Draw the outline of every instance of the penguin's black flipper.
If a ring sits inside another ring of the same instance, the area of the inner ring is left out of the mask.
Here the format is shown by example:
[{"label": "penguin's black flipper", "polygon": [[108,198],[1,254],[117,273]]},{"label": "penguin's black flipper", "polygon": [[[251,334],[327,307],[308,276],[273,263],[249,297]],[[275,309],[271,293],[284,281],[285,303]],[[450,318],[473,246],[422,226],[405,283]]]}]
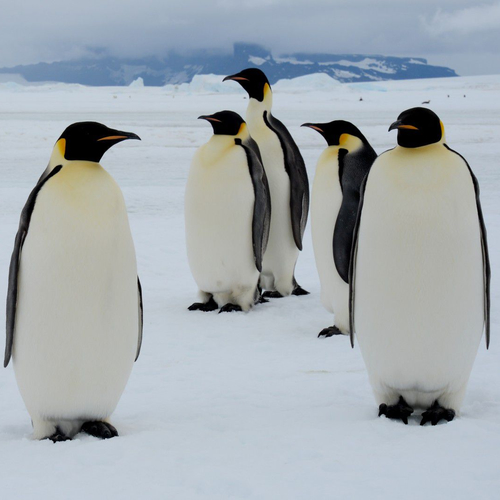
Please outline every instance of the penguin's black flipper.
[{"label": "penguin's black flipper", "polygon": [[333,326],[325,328],[318,334],[318,338],[323,337],[327,338],[330,337],[338,335],[344,335],[340,329],[334,325]]},{"label": "penguin's black flipper", "polygon": [[208,312],[212,311],[217,310],[219,306],[218,305],[213,298],[214,297],[210,297],[209,301],[205,303],[200,302],[194,303],[190,306],[189,305],[188,310],[193,311],[199,310],[204,312]]},{"label": "penguin's black flipper", "polygon": [[443,145],[450,151],[460,156],[467,166],[471,176],[475,192],[477,210],[480,228],[483,259],[483,271],[484,293],[484,318],[485,330],[486,346],[488,350],[490,339],[490,314],[491,304],[490,293],[491,271],[489,257],[489,253],[487,241],[487,233],[484,221],[480,199],[480,191],[479,184],[470,166],[465,158],[457,152],[453,150],[445,144]]},{"label": "penguin's black flipper", "polygon": [[138,298],[139,318],[138,341],[136,356],[134,361],[137,361],[140,353],[142,343],[143,333],[143,306],[142,291],[142,287],[140,282],[139,277],[137,277],[138,291]]},{"label": "penguin's black flipper", "polygon": [[379,407],[379,411],[378,416],[384,415],[388,418],[398,420],[402,420],[405,425],[409,424],[408,423],[408,417],[414,412],[413,408],[408,405],[401,395],[397,404],[393,405],[381,404]]},{"label": "penguin's black flipper", "polygon": [[263,117],[266,124],[270,129],[274,131],[279,139],[283,152],[286,171],[290,179],[290,203],[292,230],[295,243],[298,249],[302,251],[302,240],[307,221],[309,206],[309,188],[307,172],[303,158],[297,146],[290,133],[280,120],[276,119],[272,114],[265,111]]},{"label": "penguin's black flipper", "polygon": [[115,427],[110,424],[106,422],[100,421],[90,421],[84,423],[81,428],[81,432],[84,432],[92,436],[97,437],[103,439],[107,439],[117,437],[118,433]]},{"label": "penguin's black flipper", "polygon": [[235,143],[243,148],[246,154],[254,191],[255,199],[252,223],[252,236],[254,256],[256,267],[260,273],[262,270],[262,259],[267,246],[269,236],[271,213],[271,203],[270,192],[267,177],[262,162],[259,148],[257,143],[250,137],[243,142],[239,139],[235,139]]},{"label": "penguin's black flipper", "polygon": [[422,426],[426,424],[427,422],[431,422],[431,425],[434,426],[441,420],[445,420],[449,422],[453,420],[455,416],[455,411],[452,409],[446,409],[440,406],[437,399],[429,409],[422,413],[422,418],[420,424]]},{"label": "penguin's black flipper", "polygon": [[351,253],[349,261],[349,275],[348,279],[349,289],[349,299],[350,335],[351,347],[354,347],[354,339],[355,329],[354,319],[355,297],[355,282],[356,266],[357,244],[358,235],[364,198],[364,194],[369,174],[365,176],[365,177],[360,187],[360,197],[356,220],[353,233],[351,248]]},{"label": "penguin's black flipper", "polygon": [[35,206],[37,197],[46,182],[55,175],[62,169],[62,165],[58,165],[49,172],[45,171],[40,178],[28,197],[27,201],[21,213],[18,231],[15,238],[14,247],[10,262],[8,284],[6,311],[6,342],[4,362],[4,367],[8,366],[12,353],[12,348],[14,337],[18,292],[18,277],[21,254],[23,245],[28,232],[32,214]]},{"label": "penguin's black flipper", "polygon": [[360,199],[360,187],[363,182],[373,163],[377,157],[376,153],[367,142],[361,150],[348,154],[341,154],[343,150],[339,150],[339,179],[342,191],[342,201],[337,218],[334,230],[333,243],[333,255],[336,268],[341,278],[347,283],[349,283],[349,268],[352,248],[353,236]]}]

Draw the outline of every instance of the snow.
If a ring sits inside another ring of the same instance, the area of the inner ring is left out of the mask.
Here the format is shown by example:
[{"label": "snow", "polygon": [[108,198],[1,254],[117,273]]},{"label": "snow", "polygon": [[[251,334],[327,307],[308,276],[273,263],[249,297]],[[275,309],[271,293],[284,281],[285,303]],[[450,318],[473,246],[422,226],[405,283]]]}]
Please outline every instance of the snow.
[{"label": "snow", "polygon": [[249,56],[248,60],[249,62],[258,66],[259,66],[267,62],[267,59],[261,57],[255,56]]},{"label": "snow", "polygon": [[393,74],[397,72],[395,70],[384,65],[381,61],[371,58],[364,58],[363,60],[359,61],[340,60],[333,63],[322,63],[325,64],[333,64],[345,66],[349,67],[350,66],[357,67],[363,69],[375,70],[381,73]]},{"label": "snow", "polygon": [[145,325],[143,350],[112,420],[121,436],[105,442],[80,434],[71,443],[32,442],[30,420],[19,394],[11,364],[0,376],[0,482],[2,499],[259,499],[385,499],[403,495],[405,499],[497,499],[500,486],[500,344],[498,337],[499,290],[497,277],[500,257],[500,170],[500,76],[332,85],[325,93],[323,76],[310,79],[308,89],[303,82],[275,85],[274,112],[289,128],[303,154],[312,181],[317,160],[325,144],[319,135],[299,124],[344,119],[356,123],[379,153],[395,145],[395,133],[386,131],[401,111],[429,99],[445,125],[449,145],[465,156],[479,179],[492,263],[492,342],[489,352],[481,343],[460,417],[448,424],[420,427],[415,417],[408,426],[378,416],[359,348],[351,349],[347,338],[317,339],[317,333],[333,319],[321,306],[309,228],[297,266],[297,281],[312,293],[308,296],[274,300],[246,314],[189,313],[186,308],[196,299],[196,288],[187,264],[184,239],[183,194],[189,165],[196,148],[209,139],[212,129],[197,116],[231,108],[243,115],[248,101],[240,87],[217,77],[202,77],[192,86],[89,88],[77,85],[20,86],[0,82],[0,284],[0,303],[5,300],[8,265],[21,209],[30,191],[47,164],[53,144],[66,126],[75,121],[97,120],[109,126],[138,133],[143,141],[118,144],[101,161],[122,187],[127,202],[144,293]]}]

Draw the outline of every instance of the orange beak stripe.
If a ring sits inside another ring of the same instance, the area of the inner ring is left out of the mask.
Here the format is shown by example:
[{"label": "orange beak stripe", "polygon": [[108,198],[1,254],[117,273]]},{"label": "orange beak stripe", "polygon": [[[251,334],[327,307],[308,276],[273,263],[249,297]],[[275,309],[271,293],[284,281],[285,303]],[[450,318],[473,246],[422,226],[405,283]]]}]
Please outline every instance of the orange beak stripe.
[{"label": "orange beak stripe", "polygon": [[126,136],[116,135],[114,136],[109,136],[98,139],[98,141],[109,140],[114,140],[125,139],[129,138]]},{"label": "orange beak stripe", "polygon": [[420,130],[416,127],[411,125],[400,125],[396,128],[401,129],[418,130]]}]

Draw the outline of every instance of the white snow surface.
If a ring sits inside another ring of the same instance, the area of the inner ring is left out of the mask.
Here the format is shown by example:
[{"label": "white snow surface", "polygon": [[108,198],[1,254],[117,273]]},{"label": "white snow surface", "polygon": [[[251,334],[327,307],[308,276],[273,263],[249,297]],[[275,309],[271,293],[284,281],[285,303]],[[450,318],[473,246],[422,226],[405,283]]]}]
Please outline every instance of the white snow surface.
[{"label": "white snow surface", "polygon": [[[58,84],[35,86],[0,83],[0,303],[5,301],[8,267],[20,213],[32,187],[46,166],[54,143],[66,126],[76,121],[93,120],[141,135],[142,141],[119,144],[107,153],[101,162],[122,187],[128,208],[144,293],[145,323],[142,351],[112,420],[121,436],[105,442],[80,433],[72,442],[31,441],[31,423],[16,384],[11,364],[0,376],[0,498],[5,499],[308,499],[472,499],[500,498],[500,342],[498,338],[500,226],[500,76],[338,85],[325,92],[324,83],[311,79],[308,90],[302,83],[290,92],[276,84],[273,113],[288,126],[303,154],[312,181],[317,160],[325,145],[320,135],[299,124],[343,119],[355,122],[379,153],[395,145],[396,132],[386,132],[399,113],[428,99],[446,127],[448,144],[466,157],[480,182],[482,204],[488,233],[492,268],[492,340],[489,352],[482,341],[460,416],[450,423],[421,427],[417,416],[407,425],[378,416],[359,348],[351,349],[347,337],[318,339],[317,333],[334,320],[322,307],[308,226],[296,271],[297,280],[311,295],[276,299],[245,313],[219,314],[187,311],[196,298],[196,287],[188,269],[184,237],[183,199],[187,173],[194,151],[212,135],[211,127],[197,116],[231,108],[244,116],[247,103],[246,94],[229,82],[217,86],[215,78],[196,88],[144,87],[96,88]],[[6,321],[1,307],[0,324]]]}]

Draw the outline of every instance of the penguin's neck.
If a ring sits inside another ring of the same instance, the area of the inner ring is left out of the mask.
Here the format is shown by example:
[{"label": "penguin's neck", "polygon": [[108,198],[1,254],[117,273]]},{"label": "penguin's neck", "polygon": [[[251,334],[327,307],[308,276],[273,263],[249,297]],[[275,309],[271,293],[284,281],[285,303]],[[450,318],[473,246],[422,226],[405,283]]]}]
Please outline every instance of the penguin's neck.
[{"label": "penguin's neck", "polygon": [[64,158],[66,143],[66,139],[59,139],[54,146],[47,168],[43,175],[48,174],[57,166],[60,165],[64,165],[69,161]]},{"label": "penguin's neck", "polygon": [[334,145],[329,146],[323,151],[318,160],[317,166],[317,170],[324,171],[333,172],[332,165],[335,165],[335,172],[338,172],[338,158],[340,146]]},{"label": "penguin's neck", "polygon": [[259,101],[254,98],[250,98],[246,114],[246,121],[250,129],[250,135],[254,134],[253,130],[265,126],[264,113],[270,114],[272,106],[272,92],[269,86],[266,84],[263,101]]},{"label": "penguin's neck", "polygon": [[203,153],[205,160],[207,164],[211,164],[217,161],[233,147],[235,146],[235,136],[225,135],[215,135],[215,133],[203,147]]}]

